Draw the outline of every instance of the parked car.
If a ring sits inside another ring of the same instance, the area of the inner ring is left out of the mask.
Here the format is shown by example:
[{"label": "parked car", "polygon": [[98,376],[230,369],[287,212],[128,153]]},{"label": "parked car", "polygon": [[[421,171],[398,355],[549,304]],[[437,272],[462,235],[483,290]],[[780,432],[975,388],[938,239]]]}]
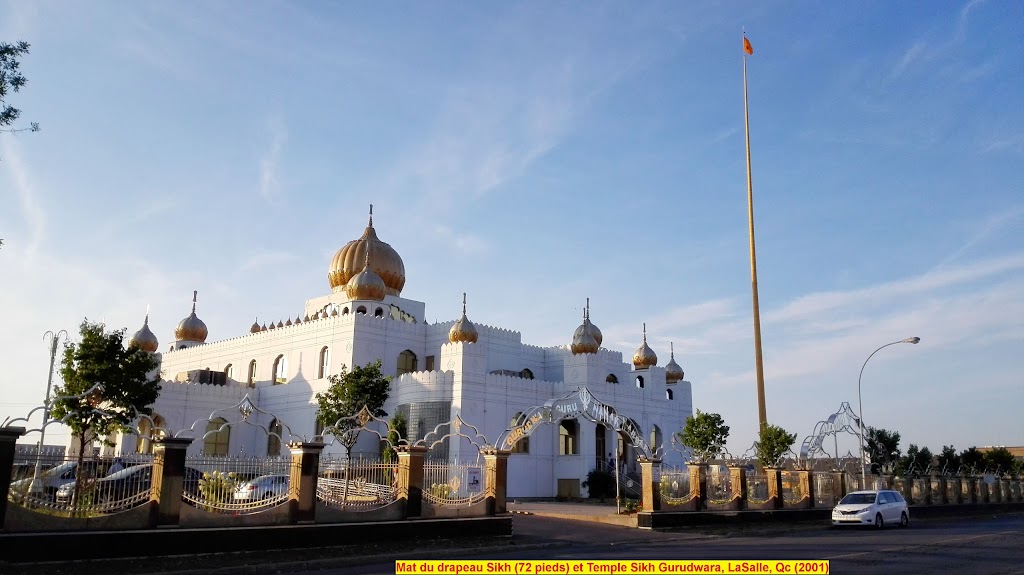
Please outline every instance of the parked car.
[{"label": "parked car", "polygon": [[898,491],[890,490],[870,491],[858,491],[847,494],[833,509],[831,519],[832,526],[866,525],[881,528],[887,523],[897,524],[901,527],[908,527],[910,516],[907,502]]},{"label": "parked car", "polygon": [[[58,490],[65,485],[73,482],[77,479],[78,461],[68,461],[41,472],[38,478],[40,490],[43,498],[53,501]],[[17,494],[28,494],[31,488],[32,476],[11,483],[10,492]],[[84,460],[83,465],[83,472],[94,478],[100,470],[98,463],[94,460]]]},{"label": "parked car", "polygon": [[242,483],[237,489],[234,494],[234,498],[235,502],[256,501],[265,500],[285,495],[288,489],[289,479],[288,475],[263,475]]},{"label": "parked car", "polygon": [[[119,501],[132,499],[150,491],[152,480],[152,464],[142,464],[128,467],[122,470],[96,480],[95,485],[95,494],[92,501],[96,504],[103,505],[115,504]],[[192,467],[186,467],[183,483],[183,490],[193,496],[197,496],[199,489],[199,483],[202,473]],[[69,504],[77,482],[73,481],[62,486],[57,490],[56,497],[57,502],[63,504]],[[135,506],[143,501],[139,500],[134,503]],[[118,505],[117,509],[123,508]]]}]

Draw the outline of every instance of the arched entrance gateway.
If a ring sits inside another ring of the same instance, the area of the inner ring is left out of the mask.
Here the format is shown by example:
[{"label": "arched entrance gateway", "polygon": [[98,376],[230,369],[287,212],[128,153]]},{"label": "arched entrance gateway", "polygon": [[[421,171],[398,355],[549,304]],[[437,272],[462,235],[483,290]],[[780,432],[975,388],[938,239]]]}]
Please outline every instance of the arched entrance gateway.
[{"label": "arched entrance gateway", "polygon": [[[528,437],[544,424],[555,424],[558,430],[559,455],[580,454],[578,443],[579,419],[587,420],[595,424],[594,449],[595,463],[592,468],[604,469],[611,467],[617,458],[622,472],[636,472],[636,458],[652,459],[656,450],[660,451],[660,445],[653,449],[647,442],[637,423],[631,418],[618,414],[614,408],[596,398],[586,386],[581,386],[565,397],[550,400],[522,412],[498,438],[494,445],[497,449],[514,451],[519,442]],[[617,440],[608,441],[605,436],[606,431],[616,432]]]}]

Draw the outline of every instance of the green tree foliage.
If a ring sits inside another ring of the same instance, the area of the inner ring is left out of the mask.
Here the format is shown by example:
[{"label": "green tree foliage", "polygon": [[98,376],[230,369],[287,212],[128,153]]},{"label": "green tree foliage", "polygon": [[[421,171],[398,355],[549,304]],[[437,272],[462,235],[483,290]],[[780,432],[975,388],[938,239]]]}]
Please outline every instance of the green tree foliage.
[{"label": "green tree foliage", "polygon": [[6,99],[11,92],[17,93],[28,82],[20,70],[20,63],[19,59],[29,53],[30,44],[23,41],[12,43],[0,42],[0,132],[14,132],[26,130],[39,131],[38,123],[31,123],[29,128],[16,129],[11,127],[20,116],[21,110],[8,104]]},{"label": "green tree foliage", "polygon": [[943,446],[943,449],[937,457],[939,470],[948,473],[957,474],[961,465],[961,460],[955,449],[951,444],[947,446]]},{"label": "green tree foliage", "polygon": [[1000,474],[1011,473],[1015,466],[1015,459],[1011,452],[1005,447],[997,447],[984,452],[986,466],[992,472]]},{"label": "green tree foliage", "polygon": [[[60,372],[64,384],[56,389],[56,399],[52,408],[52,417],[61,420],[74,432],[79,442],[79,469],[83,468],[81,464],[85,449],[96,438],[105,438],[114,433],[132,431],[130,425],[141,415],[152,415],[152,406],[160,391],[159,378],[148,379],[148,374],[159,365],[152,355],[136,347],[124,348],[125,329],[107,332],[103,323],[92,323],[85,319],[80,326],[81,341],[77,344],[69,342],[65,345]],[[76,482],[77,492],[81,482]]]},{"label": "green tree foliage", "polygon": [[791,434],[779,426],[765,423],[761,428],[758,441],[755,442],[755,454],[760,464],[767,468],[778,466],[783,456],[792,446],[796,440],[796,434]]},{"label": "green tree foliage", "polygon": [[961,462],[965,469],[965,472],[969,473],[980,472],[984,470],[986,464],[985,459],[985,455],[975,447],[973,446],[960,453]]},{"label": "green tree foliage", "polygon": [[905,455],[900,460],[899,473],[903,473],[912,474],[916,476],[922,475],[927,473],[932,463],[933,455],[927,447],[920,448],[915,444],[910,444]]},{"label": "green tree foliage", "polygon": [[870,460],[872,471],[876,473],[894,470],[899,462],[901,452],[899,448],[900,433],[879,428],[869,427],[865,439],[866,447]]},{"label": "green tree foliage", "polygon": [[677,437],[682,444],[693,450],[694,461],[704,463],[713,459],[723,452],[729,433],[729,426],[724,425],[724,420],[719,414],[702,412],[698,409],[695,415],[687,418],[683,431],[677,433]]},{"label": "green tree foliage", "polygon": [[390,388],[390,378],[381,374],[381,362],[379,359],[362,367],[357,366],[351,372],[344,366],[339,374],[328,377],[330,384],[326,391],[315,394],[318,405],[318,418],[332,428],[334,433],[350,452],[358,437],[361,424],[354,418],[365,406],[374,417],[383,417],[388,415],[382,408],[388,397]]},{"label": "green tree foliage", "polygon": [[402,440],[408,441],[407,430],[407,421],[404,415],[400,412],[396,412],[392,417],[389,423],[389,429],[387,439],[382,450],[382,457],[385,462],[393,462],[397,457],[394,447],[398,446]]}]

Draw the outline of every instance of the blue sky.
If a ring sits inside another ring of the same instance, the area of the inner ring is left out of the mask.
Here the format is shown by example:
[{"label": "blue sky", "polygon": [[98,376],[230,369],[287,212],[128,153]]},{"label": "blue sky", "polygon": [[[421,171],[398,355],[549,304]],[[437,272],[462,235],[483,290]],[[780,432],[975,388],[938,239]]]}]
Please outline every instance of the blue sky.
[{"label": "blue sky", "polygon": [[1024,124],[1020,2],[711,2],[318,3],[236,2],[133,3],[8,1],[0,3],[0,40],[32,43],[22,68],[30,83],[8,99],[41,133],[0,136],[0,315],[6,325],[0,332],[0,417],[23,414],[43,400],[48,360],[44,331],[76,328],[84,316],[136,331],[149,305],[152,327],[165,348],[197,289],[200,313],[215,340],[242,334],[258,315],[261,322],[297,316],[305,299],[329,292],[326,275],[332,253],[361,233],[372,201],[378,234],[402,255],[408,273],[404,296],[426,302],[429,322],[457,319],[464,290],[474,322],[517,329],[528,344],[568,344],[587,296],[606,346],[632,356],[646,321],[649,340],[664,366],[672,340],[699,409],[720,413],[732,428],[730,450],[741,452],[752,443],[757,425],[747,227],[740,30],[745,27],[756,52],[748,61],[758,266],[768,419],[803,437],[844,401],[857,402],[857,375],[865,358],[879,345],[917,335],[923,343],[888,347],[872,359],[863,375],[866,423],[901,432],[905,446],[1024,445],[1024,386]]}]

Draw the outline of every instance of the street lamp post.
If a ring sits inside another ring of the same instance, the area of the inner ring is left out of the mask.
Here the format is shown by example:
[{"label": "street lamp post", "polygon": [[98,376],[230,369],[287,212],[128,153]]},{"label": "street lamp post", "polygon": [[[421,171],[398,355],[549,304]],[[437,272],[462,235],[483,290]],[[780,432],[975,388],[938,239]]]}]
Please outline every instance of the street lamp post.
[{"label": "street lamp post", "polygon": [[45,438],[45,431],[48,424],[51,410],[50,399],[55,362],[58,344],[62,338],[66,340],[68,335],[66,331],[62,329],[56,333],[48,330],[44,335],[44,341],[49,338],[50,348],[50,359],[46,393],[42,418],[42,424],[40,428],[40,437],[37,445],[36,458],[32,479],[29,491],[31,493],[38,493],[41,489],[39,482],[39,475],[41,470],[42,454]]},{"label": "street lamp post", "polygon": [[865,489],[866,475],[864,456],[864,435],[863,412],[863,406],[861,394],[861,381],[864,369],[871,358],[879,351],[887,347],[901,343],[905,343],[916,344],[920,342],[920,338],[915,336],[883,345],[872,352],[867,358],[862,366],[858,379],[859,429],[859,440],[861,475],[861,489]]}]

